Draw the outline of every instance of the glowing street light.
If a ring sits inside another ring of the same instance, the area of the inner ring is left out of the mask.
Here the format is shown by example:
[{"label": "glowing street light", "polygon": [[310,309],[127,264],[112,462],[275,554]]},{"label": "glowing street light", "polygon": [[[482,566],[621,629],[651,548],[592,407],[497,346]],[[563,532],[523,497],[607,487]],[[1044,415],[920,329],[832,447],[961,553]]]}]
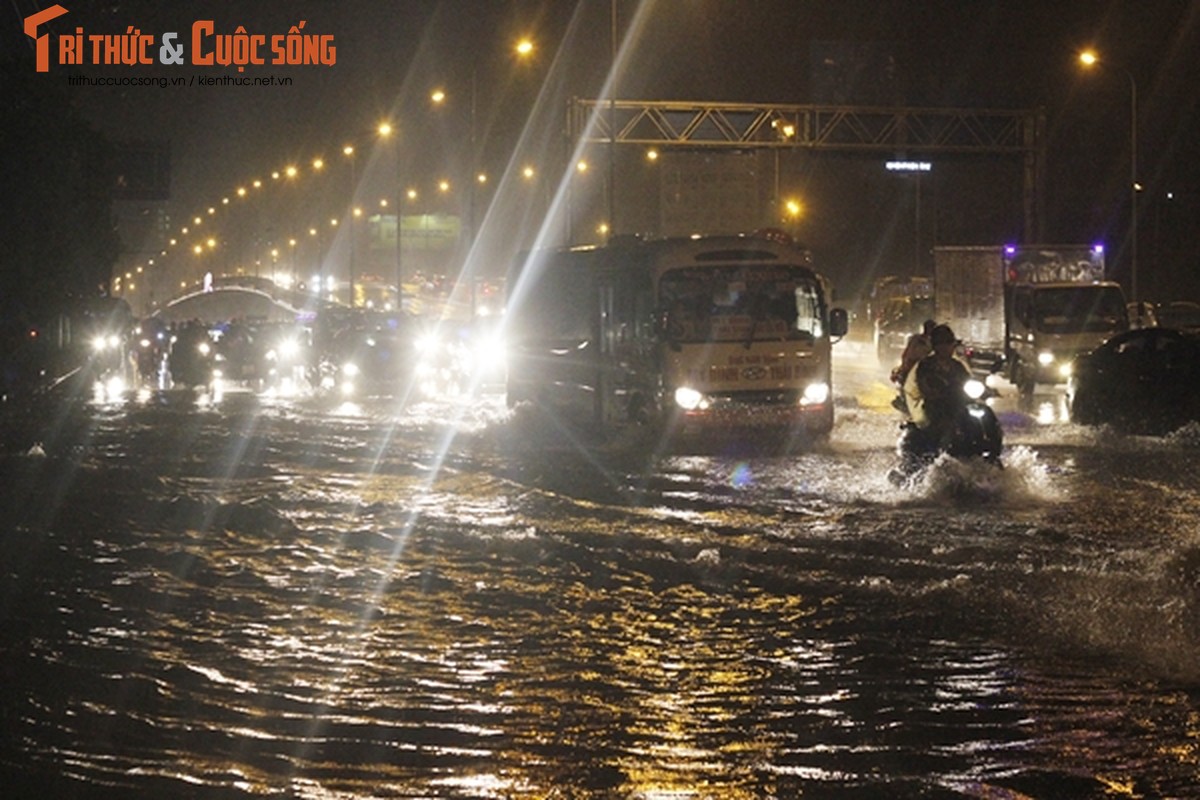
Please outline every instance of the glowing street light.
[{"label": "glowing street light", "polygon": [[349,234],[350,254],[348,268],[349,305],[353,308],[355,304],[356,240],[356,227],[353,223],[354,218],[361,210],[354,208],[354,202],[357,185],[355,158],[355,148],[351,145],[345,145],[342,150],[349,162],[351,183],[350,190],[350,223]]},{"label": "glowing street light", "polygon": [[[397,135],[394,150],[396,170],[395,178],[396,184],[396,215],[395,276],[398,303],[403,290],[402,219],[402,205],[400,201],[403,182],[399,138]],[[380,138],[389,139],[396,130],[389,121],[382,121],[376,130]]]},{"label": "glowing street light", "polygon": [[[487,183],[487,177],[479,167],[481,161],[478,132],[478,63],[474,62],[472,66],[470,84],[468,132],[469,142],[469,167],[476,177],[473,182],[464,181],[466,192],[466,219],[465,224],[468,246],[472,245],[476,236],[476,219],[477,189]],[[534,41],[528,37],[523,37],[512,45],[512,53],[517,61],[526,62],[532,60],[535,50]],[[430,92],[430,101],[437,106],[445,105],[448,98],[446,90],[440,86]]]},{"label": "glowing street light", "polygon": [[1128,79],[1130,88],[1130,172],[1129,181],[1130,203],[1130,301],[1134,303],[1138,302],[1137,259],[1137,194],[1140,188],[1137,179],[1137,91],[1136,82],[1131,72],[1124,67],[1104,60],[1093,50],[1087,50],[1080,53],[1078,57],[1081,65],[1086,69],[1097,67],[1112,67],[1124,73]]}]

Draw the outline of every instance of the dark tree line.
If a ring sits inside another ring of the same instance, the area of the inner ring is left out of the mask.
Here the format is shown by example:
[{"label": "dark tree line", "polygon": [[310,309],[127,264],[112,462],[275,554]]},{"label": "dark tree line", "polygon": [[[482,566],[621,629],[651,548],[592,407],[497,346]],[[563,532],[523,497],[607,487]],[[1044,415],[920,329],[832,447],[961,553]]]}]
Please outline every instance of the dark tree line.
[{"label": "dark tree line", "polygon": [[16,319],[35,320],[80,298],[94,297],[105,292],[120,247],[112,212],[112,146],[71,107],[68,83],[61,74],[52,77],[36,73],[31,58],[0,63],[0,221],[0,312],[9,323]]}]

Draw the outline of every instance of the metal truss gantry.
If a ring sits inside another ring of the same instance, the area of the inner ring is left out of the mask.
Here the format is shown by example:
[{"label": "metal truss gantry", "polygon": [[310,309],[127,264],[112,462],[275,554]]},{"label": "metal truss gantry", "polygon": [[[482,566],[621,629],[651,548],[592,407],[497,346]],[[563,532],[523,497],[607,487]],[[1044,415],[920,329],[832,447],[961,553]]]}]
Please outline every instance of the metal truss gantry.
[{"label": "metal truss gantry", "polygon": [[1037,241],[1043,228],[1042,196],[1046,154],[1044,110],[1025,110],[718,103],[708,102],[604,100],[575,99],[570,103],[568,125],[569,140],[595,144],[620,144],[697,149],[805,149],[810,151],[879,153],[890,158],[943,154],[1010,156],[1022,164],[1025,237]]}]

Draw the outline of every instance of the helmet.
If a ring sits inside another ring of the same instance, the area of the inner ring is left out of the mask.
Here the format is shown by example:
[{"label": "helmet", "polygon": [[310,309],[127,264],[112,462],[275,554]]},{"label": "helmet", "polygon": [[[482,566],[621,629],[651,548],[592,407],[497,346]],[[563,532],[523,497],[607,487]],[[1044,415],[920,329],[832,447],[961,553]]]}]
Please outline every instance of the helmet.
[{"label": "helmet", "polygon": [[952,329],[947,325],[943,324],[935,326],[930,335],[930,342],[935,346],[943,344],[957,344],[957,338]]}]

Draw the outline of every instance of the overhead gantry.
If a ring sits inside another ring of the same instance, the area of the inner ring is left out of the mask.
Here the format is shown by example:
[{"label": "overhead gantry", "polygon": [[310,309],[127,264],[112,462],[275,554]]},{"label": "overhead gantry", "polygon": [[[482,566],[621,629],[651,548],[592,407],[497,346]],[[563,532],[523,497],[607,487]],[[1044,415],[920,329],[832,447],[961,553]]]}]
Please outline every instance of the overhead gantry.
[{"label": "overhead gantry", "polygon": [[1040,109],[975,109],[724,103],[671,101],[592,100],[574,99],[569,106],[568,135],[573,143],[683,147],[694,149],[802,149],[811,151],[877,153],[890,157],[947,154],[1010,156],[1021,163],[1024,229],[1029,240],[1038,241],[1044,227],[1043,188],[1046,161],[1045,112]]}]

